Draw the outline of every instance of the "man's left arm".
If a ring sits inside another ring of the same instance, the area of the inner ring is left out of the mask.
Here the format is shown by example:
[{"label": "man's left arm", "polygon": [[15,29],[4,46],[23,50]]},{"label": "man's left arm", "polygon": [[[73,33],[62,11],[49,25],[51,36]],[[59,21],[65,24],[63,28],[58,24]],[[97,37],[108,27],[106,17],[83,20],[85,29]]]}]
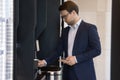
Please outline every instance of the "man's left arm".
[{"label": "man's left arm", "polygon": [[101,46],[99,37],[96,26],[92,25],[89,27],[88,34],[88,45],[89,45],[85,52],[81,53],[80,55],[76,55],[77,62],[80,62],[88,60],[93,58],[99,55],[100,55],[101,51]]}]

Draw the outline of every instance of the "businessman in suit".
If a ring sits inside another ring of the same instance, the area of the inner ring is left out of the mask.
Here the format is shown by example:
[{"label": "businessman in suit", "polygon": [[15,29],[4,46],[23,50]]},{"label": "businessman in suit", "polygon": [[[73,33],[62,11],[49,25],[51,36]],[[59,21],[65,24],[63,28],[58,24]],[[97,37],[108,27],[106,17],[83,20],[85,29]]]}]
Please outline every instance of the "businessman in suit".
[{"label": "businessman in suit", "polygon": [[70,1],[65,1],[59,8],[60,14],[63,19],[68,25],[68,27],[64,28],[63,32],[61,36],[59,44],[55,51],[53,52],[54,54],[47,58],[43,60],[39,60],[38,62],[38,66],[41,67],[48,65],[49,65],[53,62],[60,56],[61,56],[64,51],[65,54],[65,59],[63,59],[60,61],[64,63],[63,72],[63,80],[96,80],[96,78],[94,66],[93,58],[101,54],[101,48],[100,41],[96,26],[92,24],[84,22],[80,17],[78,14],[79,10],[77,5],[74,2]]}]

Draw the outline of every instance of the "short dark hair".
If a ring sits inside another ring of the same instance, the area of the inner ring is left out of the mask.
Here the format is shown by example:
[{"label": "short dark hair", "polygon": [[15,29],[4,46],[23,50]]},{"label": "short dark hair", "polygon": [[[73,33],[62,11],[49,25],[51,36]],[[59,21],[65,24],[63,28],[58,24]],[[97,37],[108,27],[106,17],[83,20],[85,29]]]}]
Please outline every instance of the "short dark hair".
[{"label": "short dark hair", "polygon": [[59,6],[59,11],[66,10],[70,13],[71,13],[74,9],[77,14],[79,13],[79,9],[77,5],[78,4],[73,3],[75,2],[69,1],[64,2],[62,5]]}]

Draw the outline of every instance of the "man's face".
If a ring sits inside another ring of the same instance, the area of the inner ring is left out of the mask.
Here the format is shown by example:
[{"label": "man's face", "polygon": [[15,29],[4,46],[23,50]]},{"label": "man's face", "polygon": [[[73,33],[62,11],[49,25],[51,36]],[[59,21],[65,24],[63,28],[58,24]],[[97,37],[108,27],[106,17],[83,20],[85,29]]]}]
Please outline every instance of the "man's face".
[{"label": "man's face", "polygon": [[64,10],[60,11],[61,16],[65,22],[69,25],[73,25],[74,23],[74,17],[72,13],[73,12],[69,13],[67,10]]}]

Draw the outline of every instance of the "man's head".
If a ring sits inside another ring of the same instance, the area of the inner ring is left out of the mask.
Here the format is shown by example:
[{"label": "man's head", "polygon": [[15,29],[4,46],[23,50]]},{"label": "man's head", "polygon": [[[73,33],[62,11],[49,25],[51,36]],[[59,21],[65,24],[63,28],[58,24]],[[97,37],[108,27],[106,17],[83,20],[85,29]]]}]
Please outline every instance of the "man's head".
[{"label": "man's head", "polygon": [[79,18],[78,15],[79,10],[78,7],[74,2],[70,1],[67,1],[65,2],[61,5],[60,5],[59,9],[61,16],[65,22],[69,25],[74,25],[78,19]]},{"label": "man's head", "polygon": [[59,11],[66,10],[70,13],[74,10],[78,15],[79,11],[79,8],[78,7],[74,2],[70,1],[68,1],[64,2],[61,6],[60,4]]}]

